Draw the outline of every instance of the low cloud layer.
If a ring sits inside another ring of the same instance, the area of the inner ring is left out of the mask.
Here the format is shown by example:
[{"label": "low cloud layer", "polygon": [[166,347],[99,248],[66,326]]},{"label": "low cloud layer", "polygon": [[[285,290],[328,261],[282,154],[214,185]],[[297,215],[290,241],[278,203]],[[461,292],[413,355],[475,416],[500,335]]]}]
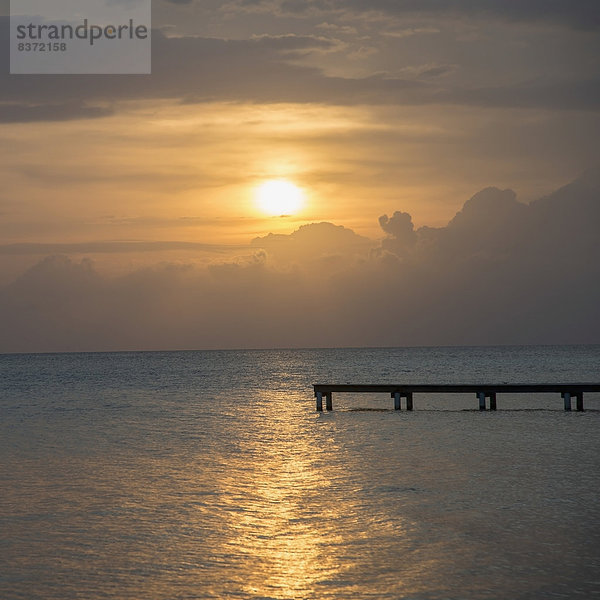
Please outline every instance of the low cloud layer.
[{"label": "low cloud layer", "polygon": [[253,240],[253,251],[245,257],[205,268],[165,264],[115,277],[100,273],[90,259],[74,260],[64,255],[46,257],[11,284],[0,289],[0,351],[35,351],[298,346],[556,343],[600,343],[600,235],[600,170],[594,170],[548,196],[526,205],[518,201],[513,191],[487,188],[474,195],[444,228],[414,228],[410,216],[400,210],[380,218],[383,240],[370,242],[346,228],[324,223],[307,225],[292,234],[266,236]]}]

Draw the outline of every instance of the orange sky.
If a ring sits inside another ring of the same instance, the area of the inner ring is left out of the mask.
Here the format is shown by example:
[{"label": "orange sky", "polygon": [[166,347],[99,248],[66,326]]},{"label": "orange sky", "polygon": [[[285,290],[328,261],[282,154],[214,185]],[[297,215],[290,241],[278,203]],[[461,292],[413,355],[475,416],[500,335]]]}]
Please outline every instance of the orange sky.
[{"label": "orange sky", "polygon": [[[300,267],[334,275],[372,256],[390,235],[377,220],[398,211],[410,213],[416,231],[424,226],[444,229],[471,196],[487,186],[514,189],[524,204],[549,194],[598,164],[600,42],[588,3],[557,3],[540,12],[492,1],[486,11],[475,12],[469,2],[456,2],[452,11],[426,1],[418,13],[399,2],[307,3],[294,9],[282,2],[173,2],[155,1],[152,76],[9,76],[3,56],[0,93],[0,284],[8,289],[31,267],[55,254],[76,262],[90,258],[103,277],[118,277],[167,264],[205,269],[230,264],[249,265],[259,248],[254,239],[273,233],[288,236],[304,225],[326,221],[353,231],[362,250],[358,254],[344,245],[327,249],[322,258],[337,268],[316,266],[308,243],[287,242],[284,262],[281,247],[265,249],[268,269]],[[303,206],[292,215],[268,216],[257,203],[256,187],[272,179],[290,181],[303,192]],[[247,336],[223,341],[228,345],[254,345],[251,327]],[[158,335],[156,343],[128,341],[127,346],[162,344]]]}]

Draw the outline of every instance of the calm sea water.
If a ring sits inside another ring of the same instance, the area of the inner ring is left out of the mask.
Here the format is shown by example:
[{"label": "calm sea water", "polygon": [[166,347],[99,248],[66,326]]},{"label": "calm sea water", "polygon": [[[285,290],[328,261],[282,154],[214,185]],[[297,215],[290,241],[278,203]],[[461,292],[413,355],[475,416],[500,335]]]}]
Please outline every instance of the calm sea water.
[{"label": "calm sea water", "polygon": [[600,596],[600,395],[587,394],[585,413],[564,413],[559,395],[498,396],[498,412],[479,413],[474,396],[416,396],[414,412],[394,412],[389,396],[334,395],[334,412],[316,414],[311,383],[585,382],[600,381],[600,346],[577,347],[366,349],[28,355],[0,355],[0,596],[4,599],[321,599],[505,599],[590,598]]}]

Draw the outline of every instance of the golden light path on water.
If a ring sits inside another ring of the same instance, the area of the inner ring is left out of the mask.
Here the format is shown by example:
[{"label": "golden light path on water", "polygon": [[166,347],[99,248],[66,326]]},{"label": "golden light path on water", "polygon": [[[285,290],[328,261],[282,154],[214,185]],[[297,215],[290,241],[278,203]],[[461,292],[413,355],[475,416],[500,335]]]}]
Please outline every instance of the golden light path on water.
[{"label": "golden light path on water", "polygon": [[259,418],[253,421],[255,438],[248,441],[250,455],[256,458],[237,485],[242,487],[246,500],[244,505],[231,507],[229,514],[231,530],[236,534],[229,542],[234,550],[243,553],[254,568],[242,574],[244,590],[249,596],[280,598],[293,598],[306,597],[321,580],[336,580],[342,567],[327,547],[341,541],[341,532],[333,533],[327,522],[338,522],[337,506],[323,507],[320,502],[339,477],[330,473],[328,478],[323,477],[326,472],[317,466],[324,460],[323,452],[335,452],[336,448],[321,449],[302,431],[303,423],[284,414],[279,419],[274,411],[269,419]]}]

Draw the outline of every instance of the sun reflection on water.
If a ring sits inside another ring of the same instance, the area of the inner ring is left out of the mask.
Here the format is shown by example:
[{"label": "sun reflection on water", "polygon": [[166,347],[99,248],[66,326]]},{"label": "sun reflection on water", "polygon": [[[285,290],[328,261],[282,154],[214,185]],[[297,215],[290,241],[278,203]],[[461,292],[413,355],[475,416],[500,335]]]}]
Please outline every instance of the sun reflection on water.
[{"label": "sun reflection on water", "polygon": [[[327,546],[338,538],[325,523],[325,519],[336,519],[335,510],[330,509],[328,515],[322,515],[322,498],[327,495],[327,489],[335,484],[335,479],[324,479],[322,470],[314,468],[314,463],[322,460],[321,449],[299,430],[301,426],[296,419],[278,419],[276,433],[271,429],[273,422],[256,419],[255,440],[249,440],[248,454],[258,457],[251,464],[243,479],[234,484],[243,496],[242,504],[236,505],[239,496],[234,496],[227,512],[232,536],[229,543],[235,551],[244,554],[252,568],[241,574],[243,590],[247,595],[282,599],[308,597],[319,581],[335,579],[340,569],[334,554],[329,552]],[[261,426],[268,427],[268,431],[260,431]]]}]

